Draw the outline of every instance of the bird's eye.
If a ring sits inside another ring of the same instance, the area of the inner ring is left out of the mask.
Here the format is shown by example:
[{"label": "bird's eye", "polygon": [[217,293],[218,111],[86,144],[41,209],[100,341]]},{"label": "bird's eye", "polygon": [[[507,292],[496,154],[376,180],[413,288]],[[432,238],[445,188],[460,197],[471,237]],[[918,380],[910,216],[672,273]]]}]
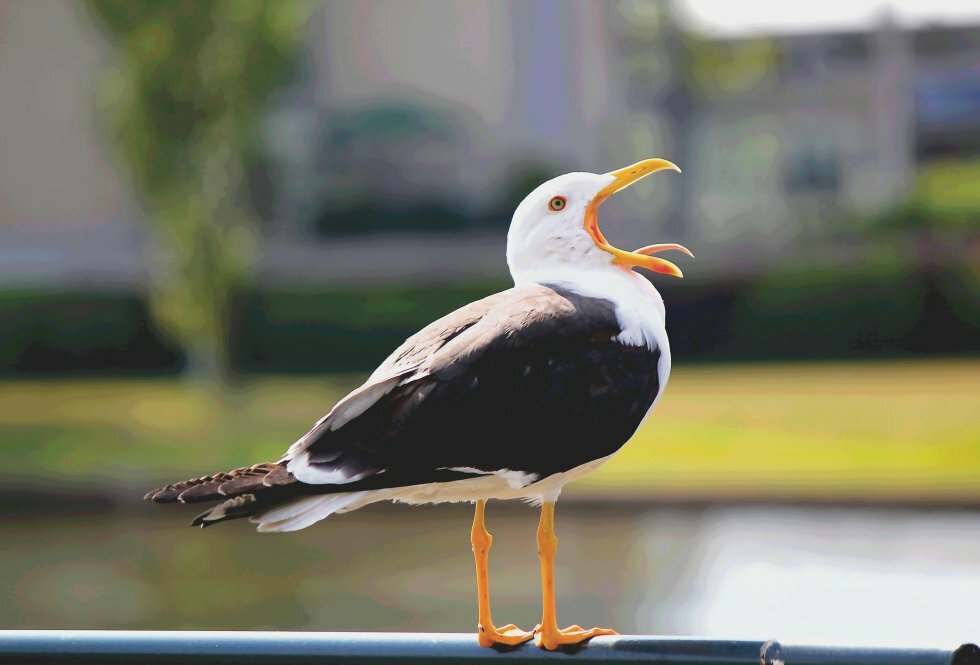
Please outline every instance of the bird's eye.
[{"label": "bird's eye", "polygon": [[567,201],[565,197],[561,196],[554,196],[549,202],[549,209],[553,211],[560,211],[564,209],[566,205]]}]

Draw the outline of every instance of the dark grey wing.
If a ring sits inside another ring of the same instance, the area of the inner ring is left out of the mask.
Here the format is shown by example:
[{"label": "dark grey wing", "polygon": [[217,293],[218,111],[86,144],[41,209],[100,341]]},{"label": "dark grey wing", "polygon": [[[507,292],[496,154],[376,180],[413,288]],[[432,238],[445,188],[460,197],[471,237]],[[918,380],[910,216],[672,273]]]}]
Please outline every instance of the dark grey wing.
[{"label": "dark grey wing", "polygon": [[530,284],[499,293],[444,317],[409,340],[360,388],[348,397],[286,453],[290,472],[305,483],[335,485],[329,491],[382,488],[452,480],[502,470],[523,471],[531,481],[613,453],[632,435],[659,391],[658,372],[659,350],[625,345],[616,340],[621,330],[610,302],[584,297],[556,288]]},{"label": "dark grey wing", "polygon": [[380,470],[369,468],[365,459],[358,457],[355,450],[344,451],[344,438],[332,434],[376,405],[398,385],[411,382],[424,376],[428,366],[447,343],[481,321],[486,314],[511,293],[511,289],[471,303],[437,320],[410,337],[387,358],[372,374],[367,381],[344,398],[308,432],[291,446],[281,461],[303,460],[303,465],[309,464],[313,470],[335,474],[319,481],[324,483],[351,482],[351,478],[364,477]]}]

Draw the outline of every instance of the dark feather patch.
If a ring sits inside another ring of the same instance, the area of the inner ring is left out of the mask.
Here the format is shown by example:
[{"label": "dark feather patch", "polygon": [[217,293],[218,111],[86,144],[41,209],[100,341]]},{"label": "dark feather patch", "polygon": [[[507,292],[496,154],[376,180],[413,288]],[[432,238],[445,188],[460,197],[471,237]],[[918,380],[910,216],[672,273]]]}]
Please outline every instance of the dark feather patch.
[{"label": "dark feather patch", "polygon": [[192,526],[199,526],[203,528],[228,520],[251,516],[256,512],[258,508],[255,496],[251,494],[245,494],[224,502],[197,516],[192,522]]}]

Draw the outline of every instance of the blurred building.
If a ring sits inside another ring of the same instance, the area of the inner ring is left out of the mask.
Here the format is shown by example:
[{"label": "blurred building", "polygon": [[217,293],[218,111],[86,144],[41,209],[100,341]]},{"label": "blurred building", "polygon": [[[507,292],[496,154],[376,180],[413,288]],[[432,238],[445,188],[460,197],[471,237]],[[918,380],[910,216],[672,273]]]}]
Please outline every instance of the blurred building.
[{"label": "blurred building", "polygon": [[[903,199],[914,188],[917,170],[934,159],[975,158],[980,152],[980,87],[980,28],[934,28],[910,31],[896,29],[886,23],[874,32],[800,35],[772,39],[771,66],[744,90],[709,90],[710,97],[701,104],[689,169],[697,195],[690,202],[688,219],[697,226],[697,236],[717,239],[785,242],[810,238],[828,219],[872,213]],[[738,41],[713,46],[738,49]]]},{"label": "blurred building", "polygon": [[[458,3],[341,0],[322,4],[311,26],[307,77],[269,117],[265,139],[270,156],[258,198],[268,222],[262,267],[264,279],[292,282],[503,275],[503,229],[514,206],[537,181],[566,170],[614,168],[651,154],[669,156],[684,167],[685,176],[645,187],[609,207],[605,227],[620,245],[680,239],[707,250],[743,245],[780,251],[819,238],[829,219],[872,212],[902,199],[914,185],[917,168],[927,161],[980,153],[980,27],[898,29],[884,20],[875,31],[724,40],[694,39],[673,22],[665,4],[569,2],[558,0]],[[129,284],[142,281],[142,238],[135,204],[102,139],[98,101],[100,74],[111,52],[77,3],[0,0],[0,223],[0,280],[9,283]],[[763,260],[764,250],[743,255],[746,261]]]}]

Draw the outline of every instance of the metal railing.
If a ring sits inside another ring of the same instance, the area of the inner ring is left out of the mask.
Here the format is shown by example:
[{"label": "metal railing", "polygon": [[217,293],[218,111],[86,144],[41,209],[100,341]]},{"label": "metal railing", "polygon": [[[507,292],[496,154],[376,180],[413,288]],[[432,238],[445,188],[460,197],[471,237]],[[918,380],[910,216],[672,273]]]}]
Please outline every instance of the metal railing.
[{"label": "metal railing", "polygon": [[557,660],[577,665],[617,662],[648,663],[667,665],[980,665],[980,648],[968,643],[954,650],[932,649],[828,647],[781,644],[775,641],[733,641],[687,638],[624,636],[596,638],[574,652],[547,653],[530,645],[504,650],[478,648],[473,634],[260,632],[27,630],[23,631],[0,631],[0,663],[37,664],[69,663],[122,665],[129,663],[151,664],[228,665],[248,664],[363,665],[387,663],[506,663]]}]

